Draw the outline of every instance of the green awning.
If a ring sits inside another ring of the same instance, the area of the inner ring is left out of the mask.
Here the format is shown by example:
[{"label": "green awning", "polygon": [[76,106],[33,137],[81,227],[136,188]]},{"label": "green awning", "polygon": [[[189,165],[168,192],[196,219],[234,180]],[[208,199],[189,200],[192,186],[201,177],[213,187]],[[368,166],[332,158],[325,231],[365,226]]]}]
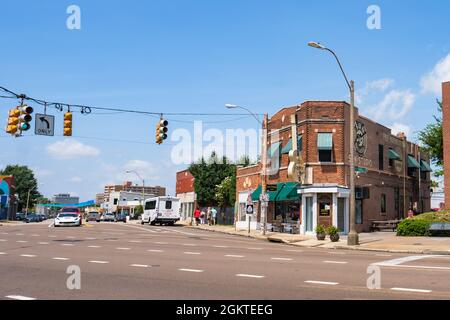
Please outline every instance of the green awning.
[{"label": "green awning", "polygon": [[317,144],[318,150],[332,150],[333,144],[333,140],[332,133],[318,133],[318,140]]},{"label": "green awning", "polygon": [[420,160],[420,168],[422,172],[432,172],[431,165],[430,167],[429,163],[423,160]]},{"label": "green awning", "polygon": [[[270,192],[270,191],[267,192],[269,196],[269,201],[285,201],[296,200],[300,198],[297,192],[297,187],[299,184],[295,182],[287,182],[285,183],[277,183],[277,191]],[[259,201],[260,196],[262,191],[261,185],[259,185],[257,189],[252,193],[252,201]]]},{"label": "green awning", "polygon": [[400,156],[397,152],[392,149],[389,149],[389,159],[392,160],[401,160]]},{"label": "green awning", "polygon": [[408,156],[408,168],[415,168],[419,169],[420,167],[420,166],[418,162],[413,156],[409,155]]},{"label": "green awning", "polygon": [[[282,149],[281,153],[284,154],[288,154],[292,149],[292,137]],[[298,150],[301,151],[302,149],[302,135],[299,135],[298,138]]]},{"label": "green awning", "polygon": [[269,146],[267,153],[268,151],[268,157],[272,157],[275,154],[280,154],[281,142],[275,142],[273,143],[272,143],[270,147]]}]

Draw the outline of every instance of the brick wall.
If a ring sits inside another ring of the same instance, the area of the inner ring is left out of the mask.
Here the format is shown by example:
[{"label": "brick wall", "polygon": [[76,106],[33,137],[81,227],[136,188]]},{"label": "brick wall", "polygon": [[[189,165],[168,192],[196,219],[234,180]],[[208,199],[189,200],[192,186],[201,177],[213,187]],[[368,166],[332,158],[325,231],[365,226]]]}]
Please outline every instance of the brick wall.
[{"label": "brick wall", "polygon": [[184,170],[184,171],[177,172],[176,177],[176,194],[194,192],[194,182],[195,178],[192,175],[188,170]]}]

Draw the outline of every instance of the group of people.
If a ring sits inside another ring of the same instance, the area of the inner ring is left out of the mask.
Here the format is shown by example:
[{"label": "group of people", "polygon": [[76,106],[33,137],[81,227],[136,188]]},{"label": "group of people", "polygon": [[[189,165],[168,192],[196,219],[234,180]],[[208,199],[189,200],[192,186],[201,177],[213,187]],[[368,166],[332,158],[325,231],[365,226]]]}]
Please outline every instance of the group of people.
[{"label": "group of people", "polygon": [[200,210],[198,207],[194,212],[194,216],[197,227],[200,224],[204,224],[208,223],[210,225],[215,225],[217,222],[217,210],[214,208],[208,207],[206,211],[204,210]]}]

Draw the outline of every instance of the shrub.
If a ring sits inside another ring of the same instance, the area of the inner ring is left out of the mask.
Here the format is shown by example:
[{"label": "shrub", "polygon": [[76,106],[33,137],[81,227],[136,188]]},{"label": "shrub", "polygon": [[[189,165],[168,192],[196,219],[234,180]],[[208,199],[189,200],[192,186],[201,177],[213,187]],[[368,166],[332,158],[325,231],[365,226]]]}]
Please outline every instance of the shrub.
[{"label": "shrub", "polygon": [[326,233],[331,236],[332,235],[338,234],[339,233],[339,229],[336,227],[332,225],[331,224],[328,228],[327,226]]},{"label": "shrub", "polygon": [[418,219],[406,219],[399,223],[399,224],[397,228],[397,236],[429,236],[430,234],[428,229],[429,229],[431,222],[426,220]]},{"label": "shrub", "polygon": [[316,229],[316,233],[319,234],[324,234],[325,232],[325,227],[322,225],[317,225]]}]

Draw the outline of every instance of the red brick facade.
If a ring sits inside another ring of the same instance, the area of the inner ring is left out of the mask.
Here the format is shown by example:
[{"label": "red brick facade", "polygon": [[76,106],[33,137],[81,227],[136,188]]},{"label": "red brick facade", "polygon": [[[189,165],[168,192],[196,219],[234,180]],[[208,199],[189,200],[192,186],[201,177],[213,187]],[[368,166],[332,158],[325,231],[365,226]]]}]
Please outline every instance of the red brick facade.
[{"label": "red brick facade", "polygon": [[192,174],[187,170],[177,172],[176,177],[176,194],[194,192],[194,178]]},{"label": "red brick facade", "polygon": [[444,181],[445,185],[444,189],[445,199],[445,209],[450,211],[450,148],[450,82],[442,83],[442,98],[443,120],[443,129],[444,151],[444,175],[445,173]]}]

